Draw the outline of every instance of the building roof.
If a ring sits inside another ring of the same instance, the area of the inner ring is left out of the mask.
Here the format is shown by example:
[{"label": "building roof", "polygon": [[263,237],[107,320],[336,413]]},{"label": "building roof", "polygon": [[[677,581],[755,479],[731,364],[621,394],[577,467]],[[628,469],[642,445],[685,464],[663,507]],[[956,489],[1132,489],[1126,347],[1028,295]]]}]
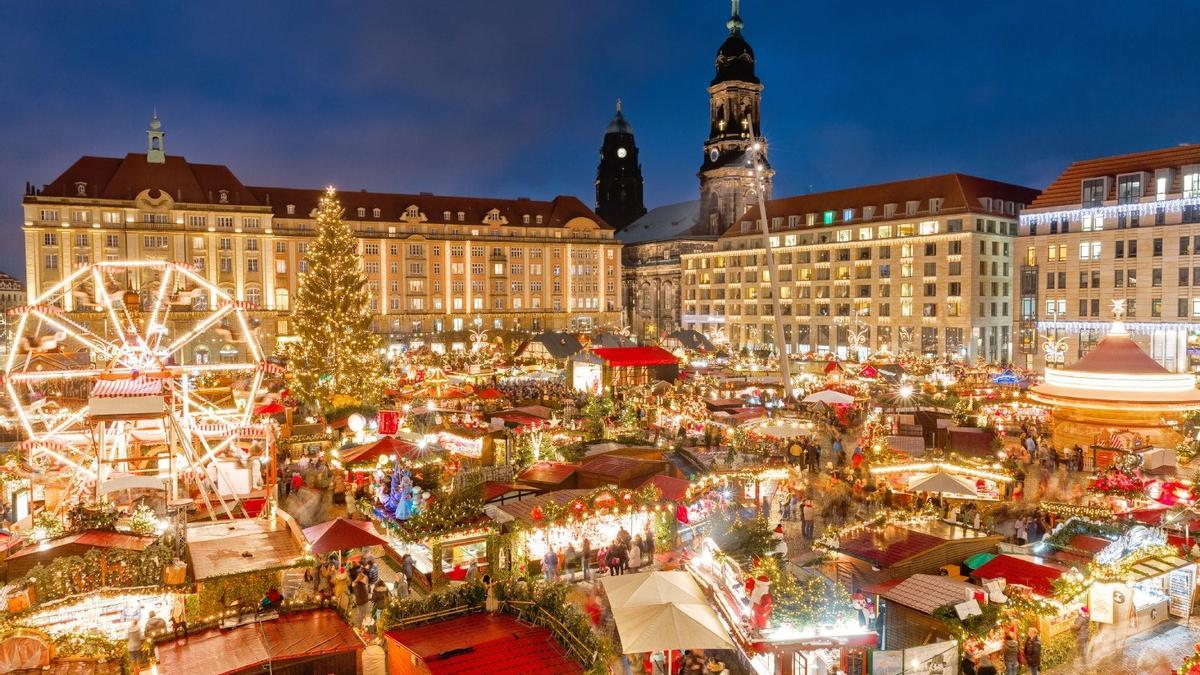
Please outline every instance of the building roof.
[{"label": "building roof", "polygon": [[729,81],[747,82],[756,84],[760,82],[755,73],[755,56],[751,47],[742,35],[743,22],[736,9],[726,24],[729,31],[729,35],[719,48],[715,63],[716,71],[712,84]]},{"label": "building roof", "polygon": [[1171,374],[1168,370],[1152,358],[1127,334],[1110,334],[1102,338],[1096,346],[1082,358],[1065,368],[1068,370],[1095,373],[1110,373],[1132,375],[1164,375]]},{"label": "building roof", "polygon": [[[1183,144],[1167,148],[1077,161],[1069,165],[1030,205],[1030,209],[1054,208],[1080,205],[1082,201],[1082,181],[1087,178],[1112,176],[1143,171],[1152,172],[1156,169],[1176,167],[1200,163],[1200,144]],[[1168,188],[1168,192],[1182,192],[1181,175],[1177,172],[1174,178],[1174,184]],[[1112,180],[1106,200],[1115,200],[1116,183]],[[1146,191],[1153,190],[1148,180],[1142,187]]]},{"label": "building roof", "polygon": [[1062,567],[1045,564],[1030,558],[1006,554],[1001,554],[972,572],[972,577],[982,580],[1004,579],[1008,584],[1017,584],[1028,587],[1038,594],[1047,597],[1053,594],[1052,583],[1066,570]]},{"label": "building roof", "polygon": [[[496,209],[509,226],[524,225],[523,216],[530,215],[530,227],[562,228],[571,220],[581,217],[592,220],[603,230],[613,229],[579,199],[572,196],[558,196],[549,201],[537,200],[434,195],[429,193],[388,193],[346,190],[338,192],[338,197],[345,211],[344,218],[349,221],[376,222],[399,220],[409,206],[416,206],[429,222],[442,222],[444,212],[450,211],[453,222],[459,222],[456,212],[463,211],[463,224],[481,224],[491,210]],[[324,190],[253,186],[249,188],[262,203],[271,206],[277,217],[305,219],[315,209]],[[288,204],[296,206],[294,214],[287,214]],[[365,209],[365,217],[357,216],[359,207]],[[380,208],[380,215],[377,219],[373,214],[375,208]],[[537,224],[537,216],[541,216],[543,221]]]},{"label": "building roof", "polygon": [[387,631],[386,638],[402,645],[422,659],[432,675],[466,675],[470,673],[487,673],[491,675],[549,675],[583,673],[580,664],[570,659],[556,642],[548,629],[528,624],[503,613],[491,614],[480,613],[414,627]]},{"label": "building roof", "polygon": [[623,115],[620,100],[618,99],[614,116],[607,126],[605,131],[606,135],[612,133],[632,135],[634,132],[632,127]]},{"label": "building roof", "polygon": [[24,291],[24,283],[9,274],[0,271],[0,291]]},{"label": "building roof", "polygon": [[[766,204],[768,218],[781,217],[785,219],[782,227],[772,225],[772,231],[819,228],[825,226],[820,216],[814,225],[808,226],[805,217],[808,213],[821,214],[827,211],[834,212],[834,225],[884,220],[884,204],[897,204],[896,214],[887,220],[926,218],[938,215],[972,212],[987,213],[983,200],[987,198],[1012,203],[1015,209],[1032,202],[1039,192],[1035,189],[958,173],[952,173],[769,200]],[[722,237],[741,235],[741,222],[754,222],[761,218],[756,204],[738,221],[725,232]],[[930,198],[939,198],[943,200],[936,212],[930,212]],[[870,219],[863,219],[863,207],[875,207],[875,212]],[[918,202],[916,213],[908,214],[905,207],[909,201]],[[1016,212],[1000,211],[994,204],[991,212],[1016,218]],[[791,228],[787,221],[787,216],[799,216],[799,225]],[[854,209],[854,219],[847,221],[842,219],[846,209]]]},{"label": "building roof", "polygon": [[942,576],[926,574],[914,574],[893,587],[885,590],[880,595],[884,598],[930,615],[936,609],[947,604],[962,602],[967,599],[967,592],[977,589],[972,584]]},{"label": "building roof", "polygon": [[274,620],[255,623],[227,630],[215,628],[157,645],[158,671],[162,673],[209,673],[213,674],[247,672],[257,668],[265,670],[268,663],[280,667],[283,662],[302,659],[310,662],[322,656],[362,650],[365,646],[354,630],[331,609],[289,612]]},{"label": "building roof", "polygon": [[[167,155],[162,163],[148,162],[145,153],[129,153],[123,158],[83,156],[41,190],[40,196],[131,200],[144,190],[160,190],[176,202],[202,204],[227,204],[244,207],[270,207],[279,218],[309,218],[324,190],[245,186],[227,166],[192,162],[181,156]],[[561,228],[573,219],[582,217],[594,222],[603,230],[614,229],[575,196],[557,196],[550,200],[510,199],[357,191],[340,191],[338,195],[348,221],[383,222],[400,220],[406,209],[415,204],[430,222],[443,222],[443,212],[451,211],[452,221],[479,225],[491,210],[496,209],[509,225],[522,225],[527,214],[533,227]],[[85,183],[85,196],[78,193],[78,183]],[[286,212],[289,204],[296,206],[293,215]],[[365,208],[365,216],[358,217],[358,207]],[[374,217],[374,208],[380,208],[380,217]],[[221,201],[221,190],[226,192],[226,202]],[[465,215],[460,222],[457,216],[460,211]]]},{"label": "building roof", "polygon": [[615,237],[624,244],[636,244],[670,240],[688,236],[696,229],[700,218],[700,200],[695,200],[661,206],[652,209],[618,232]]},{"label": "building roof", "polygon": [[258,200],[226,166],[190,162],[181,156],[168,155],[163,163],[148,163],[145,153],[129,153],[123,158],[83,156],[53,181],[43,187],[41,195],[56,197],[78,197],[77,183],[85,183],[86,197],[119,200],[132,200],[145,189],[160,189],[177,202],[203,204],[220,204],[220,191],[225,190],[228,204],[244,206],[259,206]]},{"label": "building roof", "polygon": [[708,337],[698,331],[690,329],[682,329],[675,331],[668,335],[664,342],[672,340],[678,341],[681,347],[688,350],[697,351],[716,351],[715,347]]},{"label": "building roof", "polygon": [[671,365],[678,365],[678,358],[666,350],[655,346],[645,346],[641,347],[630,347],[594,348],[590,351],[613,367],[629,367]]}]

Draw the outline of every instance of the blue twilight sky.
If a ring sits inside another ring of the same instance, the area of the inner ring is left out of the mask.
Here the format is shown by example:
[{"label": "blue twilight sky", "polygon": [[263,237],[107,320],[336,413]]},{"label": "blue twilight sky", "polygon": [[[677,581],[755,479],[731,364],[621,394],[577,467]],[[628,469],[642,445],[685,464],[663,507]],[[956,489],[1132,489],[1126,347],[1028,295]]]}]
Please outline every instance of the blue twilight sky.
[{"label": "blue twilight sky", "polygon": [[[5,3],[0,28],[0,181],[6,246],[0,247],[0,268],[23,276],[19,203],[24,182],[47,183],[82,154],[117,155],[145,148],[144,128],[155,106],[164,122],[167,153],[229,166],[247,184],[301,186],[541,198],[569,192],[591,204],[598,149],[616,98],[621,97],[641,150],[647,207],[694,198],[707,118],[706,90],[730,5],[724,0],[468,0],[352,2],[112,2]],[[959,0],[827,2],[743,0],[745,35],[756,51],[778,196],[958,170],[1041,188],[1072,159],[1199,141],[1200,110],[1200,3],[1192,1],[988,2]]]}]

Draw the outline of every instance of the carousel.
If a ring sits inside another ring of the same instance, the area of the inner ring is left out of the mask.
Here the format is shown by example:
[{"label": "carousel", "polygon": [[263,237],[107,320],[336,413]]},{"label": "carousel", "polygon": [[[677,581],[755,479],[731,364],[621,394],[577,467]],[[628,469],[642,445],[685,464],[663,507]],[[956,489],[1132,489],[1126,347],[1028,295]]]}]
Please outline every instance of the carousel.
[{"label": "carousel", "polygon": [[1200,393],[1191,374],[1170,372],[1147,355],[1134,341],[1124,325],[1124,302],[1114,301],[1114,320],[1107,335],[1085,356],[1067,368],[1046,370],[1045,381],[1029,390],[1031,399],[1053,410],[1052,436],[1055,447],[1092,446],[1100,435],[1114,428],[1131,431],[1143,437],[1154,447],[1174,448],[1182,439],[1176,428],[1184,413],[1200,409]]}]

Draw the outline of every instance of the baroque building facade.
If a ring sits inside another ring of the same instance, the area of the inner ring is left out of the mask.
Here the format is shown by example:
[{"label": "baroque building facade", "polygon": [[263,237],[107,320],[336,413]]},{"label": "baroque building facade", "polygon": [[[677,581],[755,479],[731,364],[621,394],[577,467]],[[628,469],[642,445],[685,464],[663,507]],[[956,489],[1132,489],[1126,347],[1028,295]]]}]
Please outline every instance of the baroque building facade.
[{"label": "baroque building facade", "polygon": [[[739,13],[739,3],[734,0],[731,16],[727,22],[728,35],[716,54],[714,77],[709,86],[709,133],[703,144],[703,157],[699,172],[699,199],[654,208],[627,226],[619,227],[617,236],[625,246],[623,270],[624,319],[638,341],[655,341],[680,328],[680,256],[714,249],[719,235],[744,214],[756,198],[756,175],[748,161],[747,150],[761,139],[761,98],[763,85],[755,73],[755,54],[742,33],[744,25]],[[768,198],[772,171],[766,163],[765,150],[760,155]]]},{"label": "baroque building facade", "polygon": [[1069,165],[1021,215],[1016,255],[1018,269],[1017,363],[1032,368],[1068,366],[1086,355],[1108,331],[1117,307],[1124,309],[1125,323],[1135,342],[1164,367],[1175,372],[1200,372],[1200,145],[1183,145],[1164,149],[1079,161]]},{"label": "baroque building facade", "polygon": [[[773,284],[765,265],[760,213],[754,207],[722,235],[714,251],[682,255],[682,326],[704,332],[723,329],[734,348],[771,352],[779,330],[788,354],[832,354],[860,359],[878,350],[918,352],[963,361],[1007,362],[1011,359],[1012,301],[1012,256],[1020,209],[1036,197],[1037,190],[960,174],[943,175],[773,200],[765,203],[779,278]],[[780,305],[782,323],[776,322],[775,303]]]},{"label": "baroque building facade", "polygon": [[[613,229],[575,197],[560,196],[548,201],[346,191],[339,193],[347,221],[355,231],[376,317],[374,327],[392,345],[429,344],[438,350],[465,347],[469,330],[530,332],[618,325],[621,318],[621,245],[613,236]],[[321,190],[246,186],[226,166],[196,163],[166,153],[161,123],[155,118],[147,132],[147,151],[119,158],[83,157],[42,189],[28,188],[23,199],[27,289],[30,301],[92,260],[159,259],[189,263],[217,286],[257,308],[251,313],[265,347],[289,335],[288,319],[309,243],[315,236],[315,209]],[[237,353],[238,347],[212,336],[187,358],[212,359]],[[190,311],[172,312],[174,321],[195,321],[206,315],[210,298],[197,296]],[[154,270],[129,271],[131,290],[149,287]],[[75,311],[68,296],[64,310]]]}]

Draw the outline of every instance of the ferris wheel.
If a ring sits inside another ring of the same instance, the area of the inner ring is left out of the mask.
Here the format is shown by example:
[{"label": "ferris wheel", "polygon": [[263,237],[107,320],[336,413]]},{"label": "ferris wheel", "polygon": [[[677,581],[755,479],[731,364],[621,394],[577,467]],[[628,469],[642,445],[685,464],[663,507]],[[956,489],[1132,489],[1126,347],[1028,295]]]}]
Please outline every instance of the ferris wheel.
[{"label": "ferris wheel", "polygon": [[[4,366],[3,384],[33,472],[66,488],[65,504],[93,501],[120,490],[162,490],[168,501],[204,507],[210,517],[232,517],[230,502],[236,506],[238,496],[263,487],[262,482],[223,474],[222,467],[233,463],[261,476],[261,468],[273,456],[271,424],[254,423],[254,409],[265,379],[281,372],[264,358],[246,302],[237,300],[184,263],[150,260],[97,262],[76,269],[29,305],[9,310],[17,319]],[[217,335],[223,342],[218,360],[209,359],[207,345]]]}]

